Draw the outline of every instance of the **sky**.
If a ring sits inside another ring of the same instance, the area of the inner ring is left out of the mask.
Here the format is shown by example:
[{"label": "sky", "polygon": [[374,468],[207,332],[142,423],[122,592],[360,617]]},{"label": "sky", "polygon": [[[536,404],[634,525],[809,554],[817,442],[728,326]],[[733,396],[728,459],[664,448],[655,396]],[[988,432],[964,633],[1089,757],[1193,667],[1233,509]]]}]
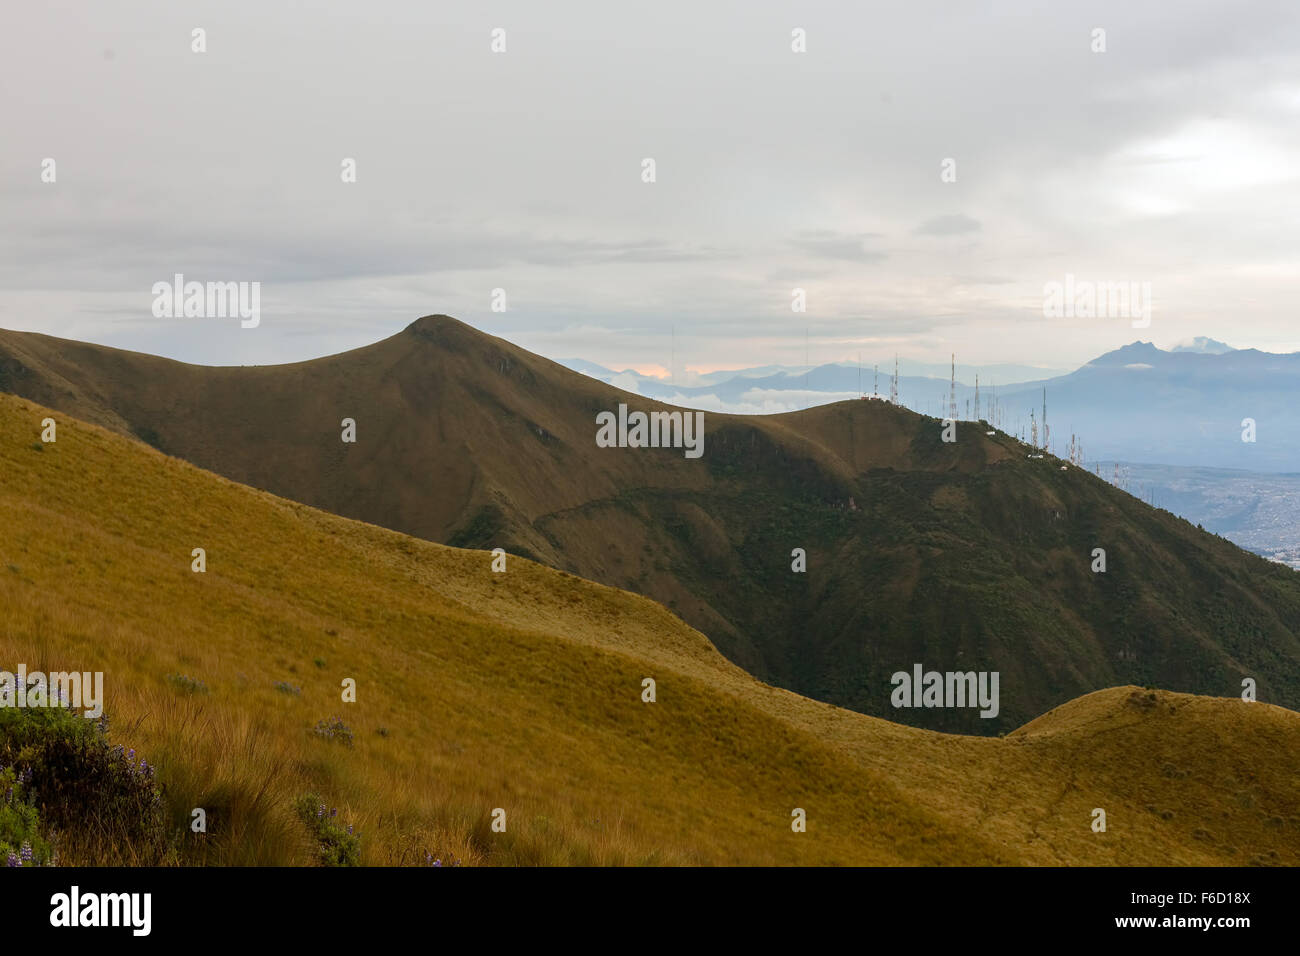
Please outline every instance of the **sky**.
[{"label": "sky", "polygon": [[[0,34],[0,211],[0,325],[211,364],[268,364],[314,358],[381,340],[423,314],[446,313],[543,355],[674,375],[759,365],[910,359],[1070,368],[1137,338],[1164,346],[1199,335],[1270,351],[1300,351],[1300,3],[1108,2],[658,2],[647,6],[590,2],[168,2],[50,3],[14,5]],[[190,282],[260,282],[260,320],[155,316],[153,286],[180,273]],[[1135,329],[1128,317],[1044,316],[1045,285],[1072,276],[1082,282],[1146,284],[1151,325]]]}]

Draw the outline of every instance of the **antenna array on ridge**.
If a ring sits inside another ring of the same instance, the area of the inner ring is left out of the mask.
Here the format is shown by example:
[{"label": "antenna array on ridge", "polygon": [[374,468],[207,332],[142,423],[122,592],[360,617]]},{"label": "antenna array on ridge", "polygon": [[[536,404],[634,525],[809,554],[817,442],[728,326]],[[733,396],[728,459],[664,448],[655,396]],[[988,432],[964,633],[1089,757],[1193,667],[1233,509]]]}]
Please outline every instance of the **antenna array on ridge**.
[{"label": "antenna array on ridge", "polygon": [[957,405],[955,391],[955,353],[953,353],[951,359],[952,360],[950,386],[949,409],[948,419],[951,421],[957,421]]}]

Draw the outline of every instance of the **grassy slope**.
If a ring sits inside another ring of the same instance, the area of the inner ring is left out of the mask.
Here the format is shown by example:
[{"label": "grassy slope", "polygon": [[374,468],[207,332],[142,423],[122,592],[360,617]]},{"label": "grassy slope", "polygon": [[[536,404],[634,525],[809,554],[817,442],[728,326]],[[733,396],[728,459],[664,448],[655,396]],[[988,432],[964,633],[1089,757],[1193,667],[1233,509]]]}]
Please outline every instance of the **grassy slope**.
[{"label": "grassy slope", "polygon": [[[312,850],[288,806],[299,793],[316,788],[363,832],[363,860],[371,864],[416,862],[427,852],[477,863],[605,863],[1084,864],[1300,862],[1300,824],[1293,801],[1300,764],[1300,715],[1269,705],[1115,688],[1072,701],[1004,739],[956,737],[887,723],[757,683],[659,605],[514,557],[506,574],[493,574],[487,553],[452,549],[313,510],[219,478],[109,432],[60,416],[58,443],[34,448],[46,409],[0,394],[0,661],[46,669],[103,670],[117,737],[158,764],[178,828],[195,805],[208,808],[213,832],[185,856],[191,862],[306,862]],[[353,748],[311,736],[314,723],[341,714],[357,735]],[[209,694],[186,697],[165,678],[178,672],[207,682]],[[1109,833],[1092,834],[1089,813],[1098,805],[1108,812]],[[497,806],[508,812],[508,832],[491,834],[488,814]],[[358,703],[340,703],[339,681],[357,679]],[[658,680],[658,703],[639,702],[645,675]],[[790,832],[793,807],[808,810],[808,833]],[[207,548],[207,574],[189,570],[193,547]],[[121,846],[82,859],[130,859]],[[280,679],[301,687],[301,697],[274,690]]]}]

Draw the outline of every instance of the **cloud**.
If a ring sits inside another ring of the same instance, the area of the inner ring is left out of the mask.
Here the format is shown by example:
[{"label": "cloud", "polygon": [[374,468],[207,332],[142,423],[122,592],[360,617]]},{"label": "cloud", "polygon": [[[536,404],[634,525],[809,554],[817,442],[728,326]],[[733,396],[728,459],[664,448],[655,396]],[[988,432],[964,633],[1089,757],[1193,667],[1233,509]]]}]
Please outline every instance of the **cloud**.
[{"label": "cloud", "polygon": [[855,235],[840,234],[829,231],[816,231],[805,233],[791,241],[792,245],[806,253],[817,258],[858,262],[874,262],[887,258],[884,253],[866,248],[865,243],[870,239],[880,238],[876,233],[866,233]]},{"label": "cloud", "polygon": [[963,214],[951,214],[932,218],[923,223],[914,230],[916,234],[940,236],[956,235],[979,231],[982,227],[979,221]]},{"label": "cloud", "polygon": [[758,414],[778,414],[850,399],[859,399],[857,393],[843,393],[796,390],[778,390],[750,389],[743,393],[738,400],[724,399],[715,394],[675,394],[659,400],[682,407],[719,413],[751,415]]},{"label": "cloud", "polygon": [[[25,91],[0,105],[6,148],[0,152],[0,323],[204,362],[290,361],[379,339],[425,313],[446,312],[547,354],[578,355],[620,368],[668,364],[673,341],[700,366],[797,364],[808,334],[814,364],[873,342],[920,360],[1075,365],[1120,345],[1116,326],[1042,322],[1042,275],[1137,276],[1159,291],[1159,333],[1170,341],[1202,334],[1256,348],[1294,347],[1294,291],[1300,220],[1280,215],[1300,192],[1300,130],[1294,66],[1300,43],[1300,6],[1197,4],[1196,16],[1171,18],[1157,5],[1095,0],[1085,23],[1064,6],[1006,0],[997,18],[972,3],[936,15],[927,5],[895,5],[884,18],[864,5],[813,5],[807,54],[790,53],[788,5],[754,0],[739,18],[729,6],[663,0],[624,44],[598,0],[552,5],[503,0],[492,7],[510,35],[509,54],[492,55],[481,14],[470,6],[395,0],[381,6],[318,0],[308,22],[290,5],[217,4],[204,16],[213,44],[204,56],[189,52],[189,13],[166,0],[90,5],[72,22],[55,5],[21,4],[7,22],[0,85]],[[263,324],[252,338],[198,324],[164,326],[148,315],[150,285],[177,272],[199,279],[263,281]],[[1092,23],[1105,23],[1112,48],[1099,56],[1088,49]],[[790,288],[807,289],[808,312],[791,316]],[[506,288],[510,311],[490,313],[489,293]],[[57,159],[57,183],[41,182],[41,158]],[[356,158],[357,182],[340,181],[343,158]],[[641,160],[656,158],[657,182],[641,181]],[[957,160],[957,182],[939,179],[945,157]],[[884,31],[891,39],[862,57],[863,44]]]}]

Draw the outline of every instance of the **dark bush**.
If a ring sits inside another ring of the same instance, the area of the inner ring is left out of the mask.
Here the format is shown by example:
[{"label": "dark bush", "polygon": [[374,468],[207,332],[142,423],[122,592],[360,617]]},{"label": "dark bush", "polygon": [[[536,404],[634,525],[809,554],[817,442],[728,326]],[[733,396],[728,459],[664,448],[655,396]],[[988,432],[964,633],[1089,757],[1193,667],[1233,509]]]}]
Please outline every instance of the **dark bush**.
[{"label": "dark bush", "polygon": [[147,865],[160,863],[167,854],[168,841],[160,791],[155,782],[155,769],[133,751],[109,742],[106,717],[95,721],[61,706],[20,708],[0,707],[0,767],[10,767],[24,778],[23,797],[37,813],[45,837],[76,846],[80,852],[107,862],[111,860]]}]

